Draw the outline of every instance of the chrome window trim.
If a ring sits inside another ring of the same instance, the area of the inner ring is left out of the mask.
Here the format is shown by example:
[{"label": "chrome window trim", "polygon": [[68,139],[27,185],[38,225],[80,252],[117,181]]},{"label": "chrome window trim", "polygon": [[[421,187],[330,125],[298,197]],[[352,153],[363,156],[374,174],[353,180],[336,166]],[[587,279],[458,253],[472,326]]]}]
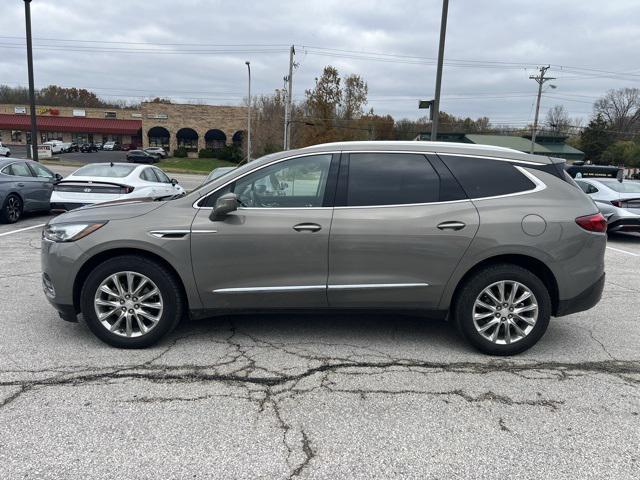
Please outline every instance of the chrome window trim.
[{"label": "chrome window trim", "polygon": [[[250,171],[223,184],[214,190],[196,200],[192,205],[193,208],[212,211],[213,207],[201,207],[197,205],[219,190],[240,179],[263,168],[288,160],[308,156],[347,153],[345,154],[374,153],[416,154],[425,156],[431,154],[441,156],[457,156],[502,161],[510,163],[523,164],[535,166],[546,165],[542,163],[520,160],[516,160],[484,155],[440,153],[433,151],[395,150],[359,150],[349,151],[342,150],[338,151],[324,151],[294,155],[272,161],[256,169]],[[478,197],[449,201],[419,203],[358,206],[318,207],[284,207],[268,208],[269,210],[322,209],[344,209],[377,208],[420,206],[439,204],[459,203],[469,201],[502,198],[538,192],[545,189],[546,185],[536,177],[518,165],[514,165],[517,169],[531,180],[536,185],[535,189],[496,196],[486,197]],[[266,208],[256,207],[239,207],[238,210],[263,210]]]}]

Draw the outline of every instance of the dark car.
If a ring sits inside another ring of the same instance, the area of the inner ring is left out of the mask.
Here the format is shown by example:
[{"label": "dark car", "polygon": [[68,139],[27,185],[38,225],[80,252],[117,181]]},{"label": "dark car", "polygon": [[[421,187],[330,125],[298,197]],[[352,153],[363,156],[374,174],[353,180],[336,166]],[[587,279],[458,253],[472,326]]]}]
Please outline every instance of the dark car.
[{"label": "dark car", "polygon": [[17,159],[1,159],[0,164],[0,221],[4,223],[16,223],[25,212],[40,211],[48,211],[50,207],[50,199],[54,184],[62,178],[59,174],[55,174],[45,167],[37,162]]},{"label": "dark car", "polygon": [[150,154],[142,150],[132,150],[127,153],[126,158],[128,163],[155,163],[159,161],[159,156]]},{"label": "dark car", "polygon": [[129,143],[127,144],[122,144],[120,148],[123,151],[128,151],[135,150],[139,147],[135,144],[133,143]]},{"label": "dark car", "polygon": [[69,147],[67,151],[68,152],[78,152],[80,147],[79,148],[79,144],[76,142],[72,142]]},{"label": "dark car", "polygon": [[91,143],[83,143],[80,148],[80,151],[85,153],[96,152],[98,151],[98,147],[95,144]]}]

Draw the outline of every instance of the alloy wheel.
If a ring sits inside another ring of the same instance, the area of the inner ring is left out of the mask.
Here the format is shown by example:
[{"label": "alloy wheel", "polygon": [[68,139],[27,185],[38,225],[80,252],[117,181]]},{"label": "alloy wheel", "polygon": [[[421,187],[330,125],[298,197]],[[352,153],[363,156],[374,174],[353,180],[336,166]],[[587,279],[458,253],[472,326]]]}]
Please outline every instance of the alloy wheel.
[{"label": "alloy wheel", "polygon": [[21,212],[21,204],[20,199],[15,196],[10,196],[7,200],[7,204],[5,208],[6,210],[6,215],[10,222],[16,222],[20,218]]},{"label": "alloy wheel", "polygon": [[99,322],[109,331],[117,335],[130,338],[143,336],[153,329],[160,321],[163,311],[163,298],[156,284],[146,276],[136,272],[128,271],[123,271],[111,275],[101,282],[96,291],[94,298],[94,308]]},{"label": "alloy wheel", "polygon": [[532,331],[538,319],[538,302],[532,291],[523,284],[516,281],[500,281],[487,286],[476,298],[473,309],[473,323],[478,333],[487,340],[495,344],[507,345],[520,341]]}]

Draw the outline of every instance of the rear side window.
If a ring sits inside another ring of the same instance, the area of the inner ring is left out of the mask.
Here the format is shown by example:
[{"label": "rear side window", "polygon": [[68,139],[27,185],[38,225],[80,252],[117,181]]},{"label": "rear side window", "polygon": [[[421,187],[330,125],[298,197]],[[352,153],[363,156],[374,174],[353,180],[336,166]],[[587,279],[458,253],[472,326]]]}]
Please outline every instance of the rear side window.
[{"label": "rear side window", "polygon": [[152,168],[145,168],[140,175],[141,179],[146,181],[158,183],[158,180]]},{"label": "rear side window", "polygon": [[33,176],[32,172],[31,172],[26,163],[22,162],[13,163],[13,164],[3,169],[2,173],[9,175],[16,176],[29,177]]},{"label": "rear side window", "polygon": [[347,206],[365,206],[411,204],[437,202],[439,198],[439,177],[424,155],[397,153],[356,153],[349,156],[349,164]]},{"label": "rear side window", "polygon": [[536,185],[510,162],[490,159],[447,155],[440,155],[440,157],[457,179],[469,198],[478,198],[498,196],[522,192],[534,189]]}]

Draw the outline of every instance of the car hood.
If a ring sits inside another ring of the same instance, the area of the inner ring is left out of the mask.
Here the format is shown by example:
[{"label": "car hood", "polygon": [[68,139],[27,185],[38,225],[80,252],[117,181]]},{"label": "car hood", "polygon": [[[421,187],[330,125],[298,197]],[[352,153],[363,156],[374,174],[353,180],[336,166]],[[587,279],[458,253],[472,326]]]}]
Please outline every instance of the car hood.
[{"label": "car hood", "polygon": [[51,224],[81,221],[123,220],[140,216],[147,214],[165,205],[167,201],[154,201],[150,199],[140,199],[138,200],[120,200],[85,206],[62,214],[54,218],[50,222]]}]

